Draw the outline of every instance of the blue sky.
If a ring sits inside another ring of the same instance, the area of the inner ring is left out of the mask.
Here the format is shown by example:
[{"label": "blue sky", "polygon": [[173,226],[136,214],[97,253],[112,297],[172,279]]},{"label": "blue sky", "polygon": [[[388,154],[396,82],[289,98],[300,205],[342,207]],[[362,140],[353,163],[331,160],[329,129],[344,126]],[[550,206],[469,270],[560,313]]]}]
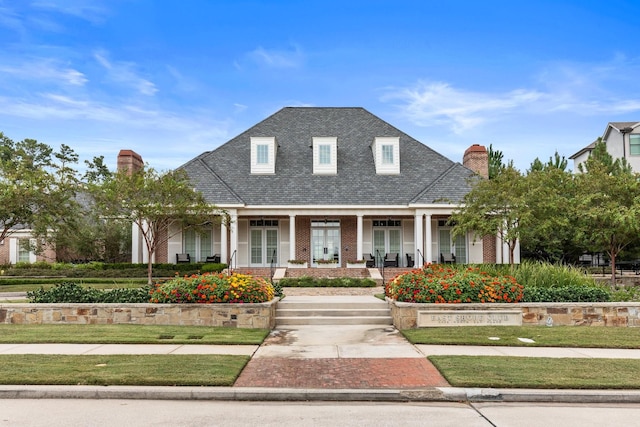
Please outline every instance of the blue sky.
[{"label": "blue sky", "polygon": [[461,161],[462,153],[472,143],[491,144],[524,171],[537,156],[545,162],[556,151],[568,157],[598,138],[610,121],[640,121],[640,2],[633,0],[518,1],[346,0],[219,1],[207,0],[0,0],[0,131],[14,140],[33,138],[56,147],[67,143],[85,160],[103,154],[112,168],[119,149],[135,149],[150,165],[162,170],[175,168],[199,154],[215,148],[285,106],[361,106],[454,161]]}]

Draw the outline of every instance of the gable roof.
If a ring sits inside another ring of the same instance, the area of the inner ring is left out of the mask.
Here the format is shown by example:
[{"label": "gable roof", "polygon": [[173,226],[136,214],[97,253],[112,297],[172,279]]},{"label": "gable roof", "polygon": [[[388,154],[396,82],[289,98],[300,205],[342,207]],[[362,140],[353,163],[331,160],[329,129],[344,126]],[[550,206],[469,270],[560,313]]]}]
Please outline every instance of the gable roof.
[{"label": "gable roof", "polygon": [[[609,122],[606,127],[602,137],[602,141],[606,141],[608,135],[612,128],[619,132],[623,129],[630,128],[634,129],[639,126],[640,126],[640,122]],[[590,144],[569,157],[569,159],[574,160],[585,153],[593,151],[598,140],[596,140]]]},{"label": "gable roof", "polygon": [[[445,199],[456,204],[470,189],[467,180],[474,173],[465,167],[448,159],[362,108],[286,107],[214,150],[202,154],[182,166],[196,188],[201,191],[209,202],[219,205],[240,204],[259,206],[300,205],[304,206],[371,205],[407,205],[411,203],[433,203]],[[376,175],[371,145],[376,137],[398,137],[400,145],[400,175]],[[274,137],[277,144],[276,170],[274,175],[251,175],[250,170],[250,137]],[[312,137],[337,137],[337,175],[313,175]]]}]

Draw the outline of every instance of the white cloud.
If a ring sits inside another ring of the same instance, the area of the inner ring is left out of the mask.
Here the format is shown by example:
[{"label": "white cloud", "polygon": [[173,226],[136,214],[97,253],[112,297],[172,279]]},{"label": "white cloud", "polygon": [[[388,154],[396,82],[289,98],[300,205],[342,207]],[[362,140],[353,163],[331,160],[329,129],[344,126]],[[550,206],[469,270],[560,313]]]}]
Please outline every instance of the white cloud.
[{"label": "white cloud", "polygon": [[424,126],[445,125],[450,127],[457,134],[480,125],[491,120],[496,114],[504,114],[539,100],[545,95],[537,91],[519,89],[500,94],[483,93],[457,89],[446,83],[442,82],[427,83],[420,81],[413,87],[401,89],[383,96],[383,101],[394,100],[401,100],[400,108],[404,116],[417,125]]},{"label": "white cloud", "polygon": [[[298,46],[293,46],[293,50],[286,50],[266,49],[260,46],[251,52],[248,53],[248,58],[260,65],[266,66],[272,68],[296,68],[301,66],[304,59],[304,55]],[[240,66],[236,64],[237,67]]]},{"label": "white cloud", "polygon": [[102,23],[108,14],[108,9],[101,4],[102,2],[98,0],[41,0],[32,2],[30,6],[38,10],[58,12],[59,13],[76,17],[90,22],[95,24]]},{"label": "white cloud", "polygon": [[143,95],[153,96],[158,90],[153,82],[139,76],[134,69],[136,64],[124,62],[111,62],[107,57],[107,53],[103,51],[94,52],[94,57],[100,65],[101,65],[107,70],[109,78],[115,82],[131,87]]},{"label": "white cloud", "polygon": [[81,72],[75,69],[63,66],[55,60],[49,59],[32,59],[29,62],[14,66],[4,65],[0,65],[0,73],[4,73],[12,75],[12,77],[23,80],[41,80],[51,81],[65,85],[78,86],[82,86],[88,81],[85,75]]}]

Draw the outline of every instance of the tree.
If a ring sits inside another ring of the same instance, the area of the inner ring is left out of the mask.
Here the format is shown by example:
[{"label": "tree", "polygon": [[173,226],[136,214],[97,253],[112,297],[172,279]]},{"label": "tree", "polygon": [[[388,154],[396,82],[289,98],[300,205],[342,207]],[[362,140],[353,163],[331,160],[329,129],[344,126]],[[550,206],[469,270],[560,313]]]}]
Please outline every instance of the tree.
[{"label": "tree", "polygon": [[505,166],[494,178],[487,180],[477,179],[470,192],[465,195],[461,204],[451,217],[451,221],[454,225],[452,231],[454,235],[463,235],[470,232],[480,236],[491,235],[497,235],[502,242],[507,244],[509,249],[509,263],[513,265],[515,248],[519,238],[522,224],[526,222],[529,214],[524,198],[525,188],[525,182],[521,173],[512,164]]},{"label": "tree", "polygon": [[[40,243],[50,242],[62,223],[76,212],[77,205],[75,201],[77,187],[76,170],[72,167],[78,160],[77,155],[66,145],[61,146],[60,151],[56,152],[49,146],[32,139],[25,139],[16,143],[0,132],[0,241],[22,228],[29,228]],[[33,250],[40,251],[43,246],[37,245]]]},{"label": "tree", "polygon": [[490,144],[488,154],[489,172],[488,170],[489,175],[489,179],[492,179],[498,175],[506,166],[503,162],[503,154],[501,151],[493,149],[492,144]]},{"label": "tree", "polygon": [[143,239],[148,255],[148,283],[152,284],[152,268],[153,258],[159,247],[176,234],[188,228],[195,228],[218,221],[222,211],[208,204],[200,192],[195,191],[182,170],[160,173],[146,165],[139,170],[133,171],[122,170],[115,173],[107,173],[103,170],[99,171],[99,161],[94,160],[86,177],[91,178],[89,190],[103,218],[114,220],[126,220],[135,225]]},{"label": "tree", "polygon": [[574,175],[567,170],[568,161],[556,152],[554,157],[550,157],[547,163],[542,163],[537,157],[532,163],[525,177],[526,185],[526,190],[524,194],[525,202],[529,212],[529,221],[523,225],[521,233],[521,246],[523,254],[548,261],[557,262],[579,255],[582,251],[576,247],[575,240],[574,219],[575,197]]},{"label": "tree", "polygon": [[610,257],[612,273],[611,280],[615,285],[615,270],[616,258],[623,249],[636,240],[640,229],[640,191],[639,176],[631,172],[628,163],[617,160],[614,161],[606,151],[605,144],[599,141],[596,145],[591,155],[584,164],[580,164],[580,169],[583,173],[576,175],[577,197],[578,204],[576,212],[577,239],[594,251],[603,251]]}]

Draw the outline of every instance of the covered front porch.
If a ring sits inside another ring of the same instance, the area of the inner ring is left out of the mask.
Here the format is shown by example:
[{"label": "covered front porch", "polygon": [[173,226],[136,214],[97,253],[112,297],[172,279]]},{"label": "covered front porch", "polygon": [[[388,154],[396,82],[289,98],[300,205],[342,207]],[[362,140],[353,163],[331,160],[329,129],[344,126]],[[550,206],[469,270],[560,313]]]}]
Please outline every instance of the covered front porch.
[{"label": "covered front porch", "polygon": [[[191,262],[203,262],[214,257],[236,269],[243,268],[287,267],[326,268],[367,267],[408,268],[426,263],[457,262],[464,263],[506,262],[508,252],[494,237],[476,238],[472,234],[454,237],[448,222],[452,209],[450,204],[423,208],[320,209],[316,208],[276,209],[227,209],[230,221],[200,232],[189,230],[177,234],[168,241],[166,257],[169,263],[179,254],[189,253]],[[353,265],[355,261],[366,263]]]}]

